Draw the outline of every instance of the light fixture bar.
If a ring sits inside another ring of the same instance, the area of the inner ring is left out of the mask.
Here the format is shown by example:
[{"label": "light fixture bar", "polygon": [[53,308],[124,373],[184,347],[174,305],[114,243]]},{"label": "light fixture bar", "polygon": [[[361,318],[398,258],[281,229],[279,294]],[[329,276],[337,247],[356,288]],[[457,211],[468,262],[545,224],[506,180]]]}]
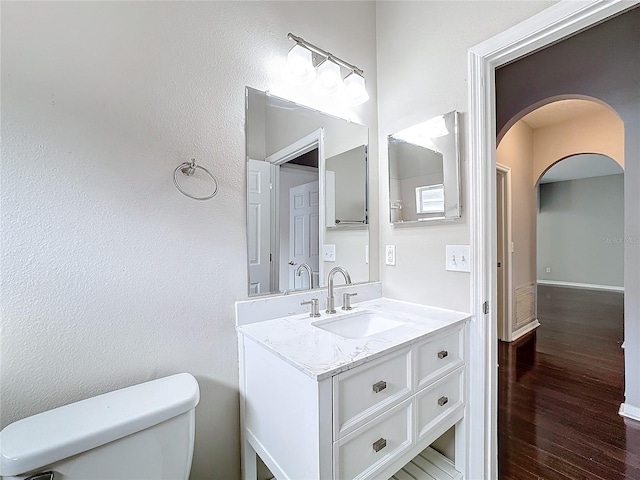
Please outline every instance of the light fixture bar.
[{"label": "light fixture bar", "polygon": [[357,73],[362,76],[365,73],[361,69],[349,63],[318,47],[291,33],[289,33],[288,38],[303,46],[311,51],[323,56],[348,69]]}]

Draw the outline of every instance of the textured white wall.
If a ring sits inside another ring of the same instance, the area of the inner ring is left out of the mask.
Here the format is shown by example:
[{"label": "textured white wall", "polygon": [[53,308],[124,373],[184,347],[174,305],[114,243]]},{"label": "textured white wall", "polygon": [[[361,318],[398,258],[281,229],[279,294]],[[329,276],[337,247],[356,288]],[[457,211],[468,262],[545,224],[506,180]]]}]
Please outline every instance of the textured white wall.
[{"label": "textured white wall", "polygon": [[[308,88],[288,89],[280,80],[279,69],[292,42],[285,38],[289,30],[364,68],[372,100],[350,114],[376,132],[375,6],[371,3],[251,2],[18,2],[2,4],[2,291],[1,424],[100,393],[177,372],[188,371],[197,376],[201,390],[192,478],[238,478],[239,470],[238,374],[233,300],[246,298],[244,87],[248,85],[343,115],[340,106],[310,95]],[[204,203],[180,195],[171,182],[174,167],[192,156],[219,176],[219,195]],[[373,163],[373,183],[377,185],[377,163]],[[373,141],[371,157],[377,159],[377,145]]]},{"label": "textured white wall", "polygon": [[462,176],[464,185],[467,177],[465,112],[467,108],[467,49],[550,6],[554,1],[534,1],[404,2],[378,2],[377,7],[378,100],[381,193],[380,197],[381,245],[393,244],[397,246],[396,266],[380,266],[385,296],[465,311],[469,311],[470,291],[469,274],[445,271],[445,244],[468,244],[470,237],[466,200],[468,188],[462,188],[462,218],[455,222],[407,227],[391,227],[388,222],[389,208],[387,153],[386,135],[454,109],[461,112]]}]

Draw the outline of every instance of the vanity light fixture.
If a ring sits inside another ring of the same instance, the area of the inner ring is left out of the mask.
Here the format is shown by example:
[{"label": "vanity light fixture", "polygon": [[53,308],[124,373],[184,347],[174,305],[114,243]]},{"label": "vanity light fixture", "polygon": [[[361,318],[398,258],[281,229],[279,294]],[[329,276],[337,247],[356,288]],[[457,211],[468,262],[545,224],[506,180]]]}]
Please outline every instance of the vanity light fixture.
[{"label": "vanity light fixture", "polygon": [[316,70],[313,64],[312,57],[312,52],[300,44],[296,44],[289,52],[287,56],[287,60],[283,76],[289,83],[300,85],[309,84],[316,76]]},{"label": "vanity light fixture", "polygon": [[330,96],[336,95],[343,90],[345,85],[342,78],[340,67],[330,56],[322,62],[317,68],[317,75],[315,83],[315,88],[318,93]]},{"label": "vanity light fixture", "polygon": [[344,82],[347,101],[350,105],[358,105],[365,102],[370,98],[366,90],[365,81],[363,76],[354,70],[345,78]]},{"label": "vanity light fixture", "polygon": [[[287,62],[283,76],[288,82],[299,85],[307,84],[315,79],[314,90],[321,94],[331,96],[344,92],[346,102],[353,106],[366,102],[369,98],[366,88],[363,70],[306,41],[301,38],[289,33],[287,37],[297,43],[287,55]],[[342,68],[346,68],[349,72],[343,81]],[[314,53],[317,61],[314,66]]]}]

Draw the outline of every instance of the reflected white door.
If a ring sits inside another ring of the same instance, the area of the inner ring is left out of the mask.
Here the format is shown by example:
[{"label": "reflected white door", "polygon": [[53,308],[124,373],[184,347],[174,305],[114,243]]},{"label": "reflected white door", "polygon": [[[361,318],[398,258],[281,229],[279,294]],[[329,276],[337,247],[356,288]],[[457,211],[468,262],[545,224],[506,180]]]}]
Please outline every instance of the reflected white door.
[{"label": "reflected white door", "polygon": [[271,273],[270,228],[271,202],[270,182],[271,170],[271,164],[265,161],[249,160],[247,181],[248,187],[248,235],[249,269],[249,294],[267,293],[271,291],[270,279]]},{"label": "reflected white door", "polygon": [[290,188],[289,237],[289,289],[309,288],[309,278],[304,272],[299,276],[294,275],[296,268],[303,263],[308,263],[314,274],[314,285],[318,285],[319,273],[319,182],[317,181]]}]

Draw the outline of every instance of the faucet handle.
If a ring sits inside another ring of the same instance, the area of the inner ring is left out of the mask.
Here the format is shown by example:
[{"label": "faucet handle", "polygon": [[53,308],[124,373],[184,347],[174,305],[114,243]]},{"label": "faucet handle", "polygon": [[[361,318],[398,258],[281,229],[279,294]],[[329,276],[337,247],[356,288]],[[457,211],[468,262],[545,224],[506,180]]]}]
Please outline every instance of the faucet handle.
[{"label": "faucet handle", "polygon": [[343,293],[343,303],[342,310],[350,310],[352,309],[350,297],[355,296],[357,296],[357,293]]},{"label": "faucet handle", "polygon": [[311,310],[309,314],[310,317],[320,317],[319,308],[319,301],[317,298],[313,298],[310,300],[301,302],[301,305],[311,305]]}]

